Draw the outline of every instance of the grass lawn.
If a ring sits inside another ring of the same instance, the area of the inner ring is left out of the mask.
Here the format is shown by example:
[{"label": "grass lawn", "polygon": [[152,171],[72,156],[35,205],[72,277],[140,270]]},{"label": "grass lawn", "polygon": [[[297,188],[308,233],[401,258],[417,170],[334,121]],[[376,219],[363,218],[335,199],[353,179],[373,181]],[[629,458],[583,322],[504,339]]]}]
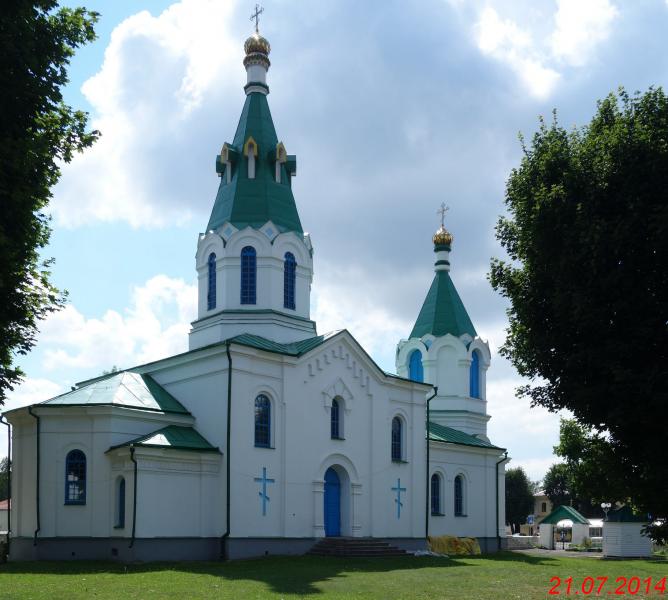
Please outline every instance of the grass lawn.
[{"label": "grass lawn", "polygon": [[[0,565],[0,599],[117,599],[121,598],[154,599],[263,599],[267,598],[398,599],[534,599],[555,597],[547,595],[552,577],[574,578],[570,598],[579,590],[585,577],[609,576],[602,595],[616,597],[614,580],[619,576],[658,580],[668,574],[668,561],[611,561],[588,558],[535,555],[504,552],[495,555],[446,559],[427,557],[370,558],[275,557],[227,563],[156,563],[128,565],[94,562],[37,562]],[[643,583],[635,598],[662,598],[657,590],[646,596]],[[561,596],[567,596],[564,582],[560,588]],[[631,598],[628,587],[624,595]]]}]

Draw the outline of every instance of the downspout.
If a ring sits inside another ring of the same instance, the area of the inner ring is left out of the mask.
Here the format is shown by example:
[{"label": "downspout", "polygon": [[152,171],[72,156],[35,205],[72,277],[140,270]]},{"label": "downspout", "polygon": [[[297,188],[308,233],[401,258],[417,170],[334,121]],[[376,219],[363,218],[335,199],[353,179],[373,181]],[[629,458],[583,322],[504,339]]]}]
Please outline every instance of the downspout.
[{"label": "downspout", "polygon": [[11,426],[4,415],[0,415],[0,423],[7,426],[7,435],[8,437],[7,442],[8,476],[7,490],[8,500],[8,511],[7,513],[8,517],[7,540],[7,553],[9,554],[10,550],[11,536],[11,507],[12,503],[11,484],[11,475],[12,471],[11,466]]},{"label": "downspout", "polygon": [[135,540],[136,528],[137,506],[137,494],[138,472],[138,467],[137,462],[135,456],[135,447],[131,445],[130,448],[130,460],[134,463],[133,480],[133,517],[132,526],[131,541],[129,545],[129,549],[133,547]]},{"label": "downspout", "polygon": [[499,479],[498,466],[507,460],[508,451],[506,450],[502,459],[497,462],[495,468],[496,494],[496,528],[497,546],[497,550],[501,550],[501,537],[499,534]]},{"label": "downspout", "polygon": [[225,342],[226,348],[226,353],[228,361],[227,401],[227,416],[226,439],[226,529],[221,538],[221,558],[226,558],[226,541],[230,534],[231,496],[230,484],[231,480],[231,476],[230,472],[231,466],[230,452],[231,446],[231,411],[232,389],[232,359],[230,351],[230,343],[229,340]]},{"label": "downspout", "polygon": [[40,525],[40,433],[41,429],[40,422],[40,417],[33,412],[33,406],[28,406],[28,413],[36,419],[36,527],[34,534],[33,545],[36,546],[38,534],[41,528]]},{"label": "downspout", "polygon": [[438,386],[433,386],[434,392],[426,401],[427,410],[426,411],[426,481],[425,517],[425,539],[429,538],[430,496],[430,435],[429,431],[430,415],[430,401],[438,394]]}]

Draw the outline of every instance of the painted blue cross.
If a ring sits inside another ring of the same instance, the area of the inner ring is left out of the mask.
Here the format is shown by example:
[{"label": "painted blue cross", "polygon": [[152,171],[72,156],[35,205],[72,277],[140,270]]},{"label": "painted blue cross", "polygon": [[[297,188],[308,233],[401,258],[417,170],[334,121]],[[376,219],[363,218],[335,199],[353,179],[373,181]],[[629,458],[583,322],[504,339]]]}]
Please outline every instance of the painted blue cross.
[{"label": "painted blue cross", "polygon": [[276,482],[274,479],[267,478],[266,467],[262,467],[262,477],[258,477],[254,478],[255,483],[256,482],[262,483],[262,491],[259,492],[259,495],[262,501],[262,515],[266,517],[266,512],[267,504],[270,500],[267,494],[267,484]]},{"label": "painted blue cross", "polygon": [[397,505],[397,518],[400,519],[401,511],[401,507],[404,505],[401,501],[401,492],[406,492],[406,488],[401,486],[400,482],[400,478],[398,478],[396,487],[392,487],[391,490],[396,492],[396,497],[394,501]]}]

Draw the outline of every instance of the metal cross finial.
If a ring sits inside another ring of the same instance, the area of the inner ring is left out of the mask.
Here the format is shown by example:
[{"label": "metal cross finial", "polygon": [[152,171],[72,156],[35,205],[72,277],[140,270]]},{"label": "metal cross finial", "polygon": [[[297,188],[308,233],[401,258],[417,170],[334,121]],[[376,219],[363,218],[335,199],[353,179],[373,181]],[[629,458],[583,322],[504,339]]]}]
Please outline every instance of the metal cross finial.
[{"label": "metal cross finial", "polygon": [[449,209],[449,207],[445,205],[446,204],[442,202],[440,206],[440,208],[437,212],[437,214],[440,214],[441,218],[441,227],[444,227],[444,220],[445,214]]},{"label": "metal cross finial", "polygon": [[251,15],[250,19],[251,21],[255,20],[255,29],[256,33],[259,33],[259,15],[263,13],[264,12],[264,8],[260,6],[260,5],[256,3],[255,8],[255,12]]}]

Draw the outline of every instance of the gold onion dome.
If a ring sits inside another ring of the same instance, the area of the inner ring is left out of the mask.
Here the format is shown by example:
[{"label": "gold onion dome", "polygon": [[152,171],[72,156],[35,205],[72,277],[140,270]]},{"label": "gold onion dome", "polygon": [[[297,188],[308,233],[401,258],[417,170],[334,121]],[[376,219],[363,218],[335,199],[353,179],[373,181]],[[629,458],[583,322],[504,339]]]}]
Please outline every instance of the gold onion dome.
[{"label": "gold onion dome", "polygon": [[435,246],[444,245],[450,246],[452,244],[453,238],[452,234],[446,230],[442,225],[435,233],[433,237],[433,242]]},{"label": "gold onion dome", "polygon": [[268,56],[271,49],[268,40],[256,32],[246,39],[244,45],[244,49],[247,56],[258,53],[263,54]]}]

